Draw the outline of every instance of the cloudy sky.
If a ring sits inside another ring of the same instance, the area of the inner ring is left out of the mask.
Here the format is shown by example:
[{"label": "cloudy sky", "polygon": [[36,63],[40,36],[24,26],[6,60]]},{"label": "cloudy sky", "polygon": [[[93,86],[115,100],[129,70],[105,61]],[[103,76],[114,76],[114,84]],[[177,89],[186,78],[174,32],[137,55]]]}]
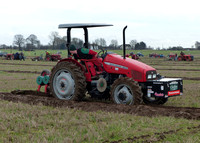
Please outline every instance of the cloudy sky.
[{"label": "cloudy sky", "polygon": [[[128,27],[126,31],[126,42],[128,43],[134,39],[139,42],[144,41],[148,46],[166,48],[170,46],[178,46],[189,47],[193,46],[196,41],[200,41],[200,0],[119,0],[121,1],[115,0],[36,0],[32,1],[26,0],[5,0],[0,2],[0,44],[12,45],[15,34],[22,34],[26,38],[31,34],[35,34],[41,42],[41,44],[46,44],[50,41],[48,37],[52,31],[57,31],[62,36],[66,35],[66,29],[58,29],[58,24],[71,23],[104,23],[115,25],[111,27],[95,28],[89,28],[89,41],[91,42],[98,38],[105,38],[108,45],[112,39],[117,39],[120,45],[122,42],[122,28],[127,25]],[[83,38],[82,30],[73,30],[73,37]]]}]

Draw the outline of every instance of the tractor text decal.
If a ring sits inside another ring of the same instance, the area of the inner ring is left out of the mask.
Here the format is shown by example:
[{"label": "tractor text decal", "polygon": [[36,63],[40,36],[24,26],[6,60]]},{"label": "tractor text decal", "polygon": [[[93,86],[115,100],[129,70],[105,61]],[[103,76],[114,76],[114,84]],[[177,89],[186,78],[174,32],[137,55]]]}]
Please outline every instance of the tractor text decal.
[{"label": "tractor text decal", "polygon": [[159,93],[155,92],[155,96],[160,96],[160,97],[165,95],[163,93]]},{"label": "tractor text decal", "polygon": [[168,96],[179,95],[180,94],[180,90],[176,90],[174,91],[170,91],[168,92]]}]

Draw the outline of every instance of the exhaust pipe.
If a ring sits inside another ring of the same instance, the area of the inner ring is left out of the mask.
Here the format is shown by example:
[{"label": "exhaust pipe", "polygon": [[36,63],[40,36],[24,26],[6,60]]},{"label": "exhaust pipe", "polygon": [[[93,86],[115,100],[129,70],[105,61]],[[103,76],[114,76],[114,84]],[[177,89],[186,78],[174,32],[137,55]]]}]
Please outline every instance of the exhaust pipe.
[{"label": "exhaust pipe", "polygon": [[125,31],[127,27],[126,25],[123,30],[123,57],[125,60],[126,56],[125,58],[126,54],[126,52],[125,45],[126,47],[125,40]]}]

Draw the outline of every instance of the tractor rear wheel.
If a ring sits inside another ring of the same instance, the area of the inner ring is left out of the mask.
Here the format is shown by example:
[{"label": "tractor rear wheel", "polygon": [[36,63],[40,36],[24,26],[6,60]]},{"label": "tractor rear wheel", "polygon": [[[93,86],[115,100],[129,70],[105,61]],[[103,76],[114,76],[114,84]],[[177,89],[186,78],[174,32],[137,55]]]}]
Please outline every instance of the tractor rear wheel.
[{"label": "tractor rear wheel", "polygon": [[151,97],[143,96],[143,102],[146,104],[153,104],[160,105],[166,103],[168,100],[168,98],[158,97]]},{"label": "tractor rear wheel", "polygon": [[52,69],[50,79],[50,90],[54,97],[64,100],[81,100],[84,98],[86,90],[86,82],[85,77],[83,72],[79,67],[74,64],[70,62],[63,62],[59,63]]},{"label": "tractor rear wheel", "polygon": [[119,79],[115,80],[111,87],[111,97],[114,103],[120,104],[133,105],[142,103],[142,92],[140,87],[139,84],[132,79],[127,77],[120,77]]}]

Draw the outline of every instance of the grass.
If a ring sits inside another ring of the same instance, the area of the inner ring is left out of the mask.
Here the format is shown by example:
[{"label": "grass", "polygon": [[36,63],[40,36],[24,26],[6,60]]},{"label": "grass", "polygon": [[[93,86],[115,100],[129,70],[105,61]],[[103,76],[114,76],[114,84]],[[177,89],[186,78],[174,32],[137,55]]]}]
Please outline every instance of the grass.
[{"label": "grass", "polygon": [[181,70],[183,71],[177,70],[178,71],[174,70],[175,71],[169,70],[157,70],[159,71],[156,71],[162,75],[166,76],[167,77],[189,77],[193,78],[196,77],[200,77],[200,71],[187,71]]},{"label": "grass", "polygon": [[200,81],[188,80],[184,80],[183,87],[183,93],[185,93],[181,96],[173,97],[174,98],[169,98],[169,100],[165,105],[165,106],[169,106],[186,107],[196,107],[200,108]]},{"label": "grass", "polygon": [[[171,53],[175,53],[173,54],[177,53],[178,54],[182,51],[177,51],[161,50],[158,51],[154,50],[126,50],[126,53],[134,52],[135,53],[140,52],[144,55],[147,56],[152,53],[162,54],[166,56],[170,54]],[[46,50],[37,50],[35,51],[23,51],[23,52],[26,57],[29,57],[40,56],[42,53],[44,57],[45,53]],[[54,52],[54,54],[58,52],[61,52],[62,57],[66,57],[67,55],[67,50],[48,50],[49,52],[53,54]],[[191,54],[198,57],[200,56],[200,54],[199,50],[194,50],[190,51],[184,51],[185,54]],[[15,53],[19,51],[17,50],[10,50],[12,49],[4,50],[2,48],[1,52],[2,51],[10,53]],[[115,52],[115,53],[123,55],[122,54],[122,50],[107,50],[110,51]],[[97,52],[100,50],[96,50]]]},{"label": "grass", "polygon": [[46,66],[38,65],[29,66],[21,65],[12,65],[6,64],[8,65],[0,66],[0,70],[4,70],[9,71],[9,70],[20,71],[27,71],[38,72],[42,72],[43,69],[46,69],[51,70],[53,67],[53,65]]},{"label": "grass", "polygon": [[[171,117],[143,117],[124,114],[109,113],[100,111],[96,112],[85,112],[80,110],[65,108],[55,108],[39,105],[36,106],[19,103],[14,103],[0,100],[0,142],[79,142],[125,142],[175,142],[193,143],[200,142],[200,120],[193,120],[179,119]],[[2,70],[27,71],[35,71],[40,72],[44,69],[49,69],[57,63],[55,62],[34,62],[29,59],[25,61],[18,61],[0,60],[0,88],[0,92],[9,92],[13,90],[20,89],[37,90],[36,78],[39,74],[27,73],[10,73],[1,71]],[[184,80],[184,95],[171,98],[169,100],[164,106],[191,107],[196,107],[200,108],[200,80]],[[183,62],[167,61],[163,59],[148,58],[148,54],[154,52],[158,53],[163,52],[166,54],[171,51],[146,51],[141,51],[145,56],[140,60],[156,68],[169,69],[199,69],[200,61],[200,51],[187,51],[196,56],[195,57],[195,61],[191,62]],[[162,75],[176,77],[200,77],[200,71],[190,71],[168,70],[158,70]],[[24,55],[35,56],[33,52],[28,52]],[[45,51],[36,51],[37,55]],[[121,51],[114,51],[121,54]],[[27,65],[19,65],[21,64],[29,64]],[[40,66],[42,65],[50,65],[48,66]],[[67,53],[63,52],[64,56]]]},{"label": "grass", "polygon": [[1,87],[0,85],[0,91],[3,92],[9,92],[11,91],[20,89],[21,90],[29,89],[32,90],[36,90],[37,88],[36,79],[38,75],[37,74],[25,73],[14,73],[0,72],[0,79],[1,77],[0,83]]},{"label": "grass", "polygon": [[[0,126],[0,142],[46,142],[110,142],[114,141],[121,140],[121,142],[127,142],[136,138],[135,141],[138,142],[153,141],[151,142],[159,141],[166,142],[164,141],[177,142],[191,142],[200,141],[199,129],[193,128],[200,125],[200,121],[194,121],[182,119],[178,119],[170,117],[156,117],[152,118],[146,117],[134,116],[126,114],[117,114],[98,111],[99,112],[84,112],[79,110],[64,108],[56,108],[41,106],[42,105],[35,106],[19,103],[14,103],[5,101],[1,101],[0,106],[5,108],[0,108],[1,119]],[[191,129],[187,128],[191,126]]]}]

